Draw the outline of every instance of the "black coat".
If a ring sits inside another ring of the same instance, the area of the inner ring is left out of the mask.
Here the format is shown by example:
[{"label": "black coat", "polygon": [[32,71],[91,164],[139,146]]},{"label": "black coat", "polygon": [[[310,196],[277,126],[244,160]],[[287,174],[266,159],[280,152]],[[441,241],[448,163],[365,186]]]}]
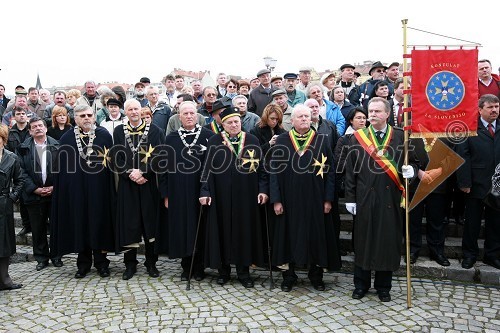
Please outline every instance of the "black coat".
[{"label": "black coat", "polygon": [[[302,156],[298,154],[293,146],[289,133],[284,133],[278,137],[275,145],[272,149],[273,156],[279,156],[271,161],[270,184],[270,200],[272,204],[279,202],[283,205],[284,213],[276,218],[274,232],[272,261],[274,265],[281,265],[285,263],[294,263],[298,266],[303,267],[315,265],[332,270],[338,270],[341,266],[340,256],[336,239],[333,220],[331,214],[324,214],[324,202],[328,201],[332,203],[334,199],[334,183],[333,156],[327,136],[316,134],[311,143]],[[315,165],[316,161],[324,163],[323,167]]]},{"label": "black coat", "polygon": [[258,139],[261,146],[262,152],[264,156],[266,155],[268,151],[271,147],[269,143],[269,142],[273,136],[274,135],[279,135],[286,132],[282,127],[275,127],[274,130],[274,134],[273,132],[269,126],[260,127],[257,125],[249,132],[254,135],[258,138]]},{"label": "black coat", "polygon": [[495,134],[493,138],[486,129],[480,119],[478,121],[477,136],[468,137],[464,142],[456,146],[456,150],[459,155],[465,159],[465,163],[461,166],[457,172],[458,188],[471,188],[469,195],[472,198],[481,199],[485,198],[492,185],[492,177],[494,173],[496,165],[500,162],[500,121],[496,120]]},{"label": "black coat", "polygon": [[[166,216],[160,222],[155,245],[157,253],[168,254],[170,258],[180,258],[192,255],[198,221],[200,207],[199,198],[201,184],[200,180],[207,150],[208,139],[215,134],[203,127],[197,142],[191,149],[192,153],[188,154],[188,149],[183,144],[177,131],[170,133],[166,139],[166,166],[165,171],[159,178],[159,189],[162,198],[168,198],[169,205]],[[185,139],[188,144],[192,143],[195,135],[190,135]],[[203,237],[203,227],[199,234],[198,241]],[[203,221],[200,227],[204,226]]]},{"label": "black coat", "polygon": [[[248,133],[239,159],[223,142],[222,136],[218,134],[211,137],[208,142],[208,154],[203,172],[200,197],[211,197],[212,203],[207,209],[205,260],[205,266],[212,268],[219,268],[224,264],[234,264],[244,266],[248,266],[252,264],[262,265],[263,261],[262,228],[258,206],[257,199],[259,193],[268,193],[268,179],[262,168],[262,155],[258,138]],[[258,166],[255,170],[256,163],[244,163],[244,159],[251,159],[253,154],[253,159],[260,161]]]},{"label": "black coat", "polygon": [[268,104],[272,102],[272,92],[277,89],[271,87],[270,91],[268,92],[265,91],[262,85],[259,86],[252,90],[250,93],[248,101],[248,112],[256,113],[260,118],[264,109]]},{"label": "black coat", "polygon": [[14,153],[16,153],[16,149],[26,140],[26,138],[30,136],[29,131],[29,123],[22,131],[18,129],[17,124],[16,124],[12,126],[13,127],[9,130],[8,141],[6,144],[5,148]]},{"label": "black coat", "polygon": [[13,211],[13,203],[19,199],[24,182],[24,180],[18,157],[13,153],[3,148],[3,155],[0,164],[0,258],[10,257],[12,255],[16,252],[16,242],[14,222]]},{"label": "black coat", "polygon": [[[116,127],[113,134],[114,145],[110,153],[111,160],[115,171],[119,173],[119,177],[117,193],[117,240],[119,248],[140,242],[144,233],[146,242],[152,241],[156,235],[161,205],[156,172],[159,172],[158,166],[152,164],[158,162],[156,147],[165,143],[164,131],[151,123],[148,135],[138,148],[138,152],[134,156],[125,138],[123,124]],[[141,185],[134,182],[129,178],[129,169],[140,169],[148,182]],[[144,130],[144,126],[140,133],[130,136],[135,148],[137,146]],[[150,147],[153,151],[150,157],[146,157],[146,152],[150,151]]]},{"label": "black coat", "polygon": [[57,154],[56,165],[60,168],[58,173],[55,173],[51,216],[51,229],[50,248],[59,256],[70,253],[78,253],[89,249],[115,251],[114,232],[114,220],[115,198],[113,176],[109,169],[103,165],[103,157],[104,151],[113,145],[112,139],[107,130],[97,127],[95,131],[96,137],[93,143],[93,152],[90,159],[92,166],[87,165],[85,160],[79,156],[77,148],[75,136],[73,131],[66,132],[60,139],[60,146]]},{"label": "black coat", "polygon": [[[354,239],[355,265],[365,270],[386,271],[395,271],[399,268],[401,256],[403,221],[401,203],[402,193],[391,179],[359,143],[356,137],[352,134],[349,144],[350,148],[346,160],[345,191],[345,203],[356,203],[356,215],[353,232],[356,236]],[[397,166],[400,181],[404,184],[404,180],[400,174],[404,159],[402,147],[404,143],[404,132],[394,127],[392,138],[389,143],[388,150]],[[416,177],[419,165],[414,153],[409,151],[409,162],[413,166]]]},{"label": "black coat", "polygon": [[37,188],[53,186],[53,177],[55,161],[59,145],[58,141],[48,136],[46,140],[46,179],[43,183],[40,156],[36,151],[34,139],[30,136],[25,142],[18,147],[17,153],[20,158],[23,171],[23,175],[25,179],[25,184],[22,193],[23,200],[26,205],[35,204],[42,202],[47,202],[51,200],[53,196],[47,196],[43,197],[36,194],[34,192]]}]

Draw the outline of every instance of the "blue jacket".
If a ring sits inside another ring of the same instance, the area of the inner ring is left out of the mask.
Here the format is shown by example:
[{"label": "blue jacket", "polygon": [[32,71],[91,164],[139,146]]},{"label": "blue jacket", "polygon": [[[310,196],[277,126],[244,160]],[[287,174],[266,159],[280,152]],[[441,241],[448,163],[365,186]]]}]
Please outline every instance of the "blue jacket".
[{"label": "blue jacket", "polygon": [[339,137],[343,135],[346,128],[346,124],[345,119],[341,112],[340,108],[334,103],[326,99],[322,99],[326,105],[326,119],[333,122],[336,126]]}]

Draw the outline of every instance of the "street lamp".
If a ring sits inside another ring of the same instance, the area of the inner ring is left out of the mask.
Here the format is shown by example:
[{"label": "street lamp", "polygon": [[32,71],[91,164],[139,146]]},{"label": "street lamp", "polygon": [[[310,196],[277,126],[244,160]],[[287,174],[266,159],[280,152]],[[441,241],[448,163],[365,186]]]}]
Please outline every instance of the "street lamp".
[{"label": "street lamp", "polygon": [[270,70],[271,72],[276,68],[277,60],[272,58],[268,56],[267,56],[263,58],[266,68]]}]

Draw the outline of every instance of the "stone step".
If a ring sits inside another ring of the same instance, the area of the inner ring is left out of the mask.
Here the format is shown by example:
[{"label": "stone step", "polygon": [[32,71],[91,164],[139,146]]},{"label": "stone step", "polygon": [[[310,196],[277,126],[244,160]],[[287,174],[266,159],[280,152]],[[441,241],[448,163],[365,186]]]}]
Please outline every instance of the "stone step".
[{"label": "stone step", "polygon": [[[458,259],[462,258],[461,242],[461,238],[447,237],[445,241],[445,256],[450,259]],[[342,253],[353,253],[352,238],[352,233],[347,231],[340,231],[340,244]],[[18,236],[17,234],[22,228],[15,228],[16,236],[16,241],[17,245],[21,245],[32,246],[32,235],[30,232],[25,236]],[[422,247],[418,257],[425,258],[429,256],[429,250],[426,245],[425,235],[422,240]],[[478,259],[481,259],[483,255],[484,240],[478,239],[479,253]],[[144,245],[141,243],[139,250],[140,253],[144,253]],[[403,243],[403,254],[405,251],[405,247]]]},{"label": "stone step", "polygon": [[[411,276],[413,280],[422,279],[447,280],[460,281],[466,283],[478,283],[490,285],[500,286],[500,271],[479,261],[470,269],[463,269],[459,260],[455,259],[450,259],[451,266],[445,267],[441,266],[433,261],[420,257],[416,264],[410,266]],[[21,245],[17,247],[17,253],[11,257],[11,262],[34,262],[31,246]],[[342,267],[341,271],[347,273],[352,273],[354,268],[354,256],[351,252],[346,255],[342,256]],[[394,274],[395,276],[406,277],[406,264],[402,256],[400,268]],[[144,247],[139,248],[139,261],[143,262]],[[160,256],[159,260],[169,260],[176,264],[180,264],[180,260],[171,260],[164,256]],[[64,263],[66,258],[76,258],[75,253],[62,257]],[[280,272],[272,272],[275,279],[281,278]],[[263,271],[266,268],[257,267],[256,270]],[[334,275],[337,273],[325,273]],[[35,263],[32,268],[35,269]]]},{"label": "stone step", "polygon": [[[445,225],[445,231],[446,237],[452,237],[461,238],[463,233],[463,225],[458,225],[453,222]],[[352,231],[353,224],[352,220],[352,216],[349,214],[340,214],[341,227],[341,231],[353,232]],[[15,228],[22,228],[22,222],[21,217],[19,212],[15,212],[14,214]],[[422,224],[422,234],[425,238],[426,230],[426,221],[424,217]],[[484,239],[484,222],[481,227],[480,232],[479,239]]]},{"label": "stone step", "polygon": [[[462,239],[455,237],[446,237],[445,242],[444,255],[449,259],[458,259],[462,258]],[[352,237],[352,232],[340,231],[340,244],[342,253],[349,252],[353,252]],[[426,242],[425,235],[422,238],[422,247],[419,254],[420,257],[429,257],[429,250]],[[478,243],[479,249],[479,253],[478,258],[481,259],[483,255],[484,249],[484,240],[479,238]],[[403,252],[405,252],[405,246],[403,243]]]}]

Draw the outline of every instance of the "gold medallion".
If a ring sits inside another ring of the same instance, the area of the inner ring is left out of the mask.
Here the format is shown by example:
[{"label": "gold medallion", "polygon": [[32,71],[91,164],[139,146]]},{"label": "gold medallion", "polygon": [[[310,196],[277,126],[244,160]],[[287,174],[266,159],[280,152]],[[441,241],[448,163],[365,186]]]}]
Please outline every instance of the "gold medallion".
[{"label": "gold medallion", "polygon": [[425,145],[424,148],[426,152],[430,152],[432,150],[432,146],[430,145]]},{"label": "gold medallion", "polygon": [[377,152],[377,156],[382,157],[384,154],[384,150],[382,150],[384,149],[380,150]]}]

